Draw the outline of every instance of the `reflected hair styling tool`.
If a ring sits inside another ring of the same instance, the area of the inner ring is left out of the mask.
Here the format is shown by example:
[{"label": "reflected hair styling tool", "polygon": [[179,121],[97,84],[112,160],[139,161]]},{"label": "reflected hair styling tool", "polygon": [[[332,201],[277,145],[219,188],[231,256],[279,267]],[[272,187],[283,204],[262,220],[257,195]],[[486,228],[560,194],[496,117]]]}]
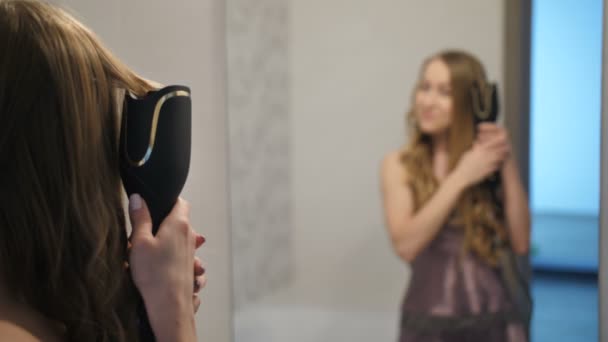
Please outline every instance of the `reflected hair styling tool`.
[{"label": "reflected hair styling tool", "polygon": [[[485,122],[497,123],[499,108],[497,85],[494,83],[482,82],[476,81],[473,85],[470,92],[474,121],[474,129],[476,133],[478,124]],[[501,182],[499,173],[497,172],[490,176],[484,183],[493,189],[497,189],[500,185]],[[495,196],[499,196],[494,193],[497,191],[493,191]]]},{"label": "reflected hair styling tool", "polygon": [[480,123],[485,122],[496,122],[498,117],[499,107],[497,88],[495,83],[486,84],[484,81],[483,85],[479,82],[475,82],[471,89],[471,98],[474,117],[475,127]]}]

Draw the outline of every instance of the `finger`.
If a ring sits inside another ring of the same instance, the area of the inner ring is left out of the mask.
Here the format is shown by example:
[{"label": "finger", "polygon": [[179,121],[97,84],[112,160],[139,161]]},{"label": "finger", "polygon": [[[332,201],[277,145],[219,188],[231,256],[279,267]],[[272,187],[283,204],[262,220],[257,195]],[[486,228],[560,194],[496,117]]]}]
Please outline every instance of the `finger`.
[{"label": "finger", "polygon": [[491,139],[492,135],[487,133],[482,133],[478,134],[476,141],[482,144],[486,142]]},{"label": "finger", "polygon": [[491,164],[496,164],[494,163],[502,164],[506,159],[508,155],[507,149],[496,149],[492,155],[491,159]]},{"label": "finger", "polygon": [[197,257],[195,257],[194,260],[194,275],[197,276],[203,275],[205,273],[205,269],[202,264],[201,260]]},{"label": "finger", "polygon": [[477,132],[477,136],[492,136],[497,134],[497,131],[496,131],[492,129],[485,129],[483,130],[478,130]]},{"label": "finger", "polygon": [[511,147],[507,144],[506,143],[504,147],[501,151],[501,152],[505,157],[511,154]]},{"label": "finger", "polygon": [[500,150],[501,155],[504,157],[505,157],[509,156],[511,152],[511,148],[510,145],[506,144]]},{"label": "finger", "polygon": [[495,163],[497,166],[497,170],[501,168],[505,161],[507,157],[507,154],[503,152],[496,158]]},{"label": "finger", "polygon": [[483,122],[477,125],[478,132],[489,132],[491,133],[496,131],[500,129],[498,125],[494,123],[488,122]]},{"label": "finger", "polygon": [[190,210],[190,206],[188,202],[182,198],[180,197],[179,197],[176,202],[168,216],[169,217],[181,217],[185,218],[189,217]]},{"label": "finger", "polygon": [[193,297],[193,305],[194,313],[197,313],[201,303],[201,301],[198,295],[196,294],[194,294]]},{"label": "finger", "polygon": [[492,150],[499,150],[504,148],[508,146],[507,139],[503,136],[496,136],[487,140],[484,144],[488,148]]},{"label": "finger", "polygon": [[[192,243],[187,246],[190,247],[195,247],[195,235],[190,225],[189,218],[189,203],[181,198],[178,198],[170,213],[161,224],[159,229],[157,235],[161,236],[165,234],[174,234],[176,229]],[[165,232],[165,227],[172,227],[169,231]]]},{"label": "finger", "polygon": [[137,240],[142,239],[149,238],[153,237],[152,230],[152,220],[147,206],[144,199],[138,194],[132,194],[129,199],[129,214],[132,227],[132,231],[131,238]]},{"label": "finger", "polygon": [[195,241],[195,249],[197,249],[205,243],[206,239],[205,237],[199,234],[195,233],[196,240]]},{"label": "finger", "polygon": [[503,139],[508,140],[508,135],[505,129],[495,124],[484,123],[486,124],[480,124],[481,129],[478,130],[477,137],[482,141],[486,141],[492,139]]},{"label": "finger", "polygon": [[503,163],[502,162],[501,160],[500,162],[496,163],[493,167],[493,169],[491,173],[492,174],[496,173],[497,171],[498,173],[498,169],[499,171]]},{"label": "finger", "polygon": [[496,172],[499,168],[500,163],[498,162],[493,162],[489,164],[486,170],[486,177],[488,177]]},{"label": "finger", "polygon": [[200,275],[202,276],[195,277],[194,284],[193,293],[197,293],[206,286],[207,280],[206,276],[204,275]]},{"label": "finger", "polygon": [[[131,252],[132,248],[132,244],[130,240],[127,240],[127,241],[126,260],[130,260]],[[124,264],[125,269],[127,269],[129,268],[129,264],[128,261],[125,261]]]},{"label": "finger", "polygon": [[201,291],[201,286],[200,282],[198,278],[195,278],[193,286],[193,293],[196,294]]}]

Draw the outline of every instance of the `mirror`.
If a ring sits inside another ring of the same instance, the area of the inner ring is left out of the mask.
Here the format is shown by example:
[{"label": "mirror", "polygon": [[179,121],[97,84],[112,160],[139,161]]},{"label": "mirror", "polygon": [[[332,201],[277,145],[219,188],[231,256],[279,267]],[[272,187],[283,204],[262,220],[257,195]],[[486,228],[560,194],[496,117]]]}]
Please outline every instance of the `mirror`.
[{"label": "mirror", "polygon": [[[598,340],[597,248],[599,213],[599,135],[590,134],[590,127],[598,127],[600,114],[602,1],[555,4],[547,0],[509,2],[473,0],[455,2],[443,0],[415,4],[397,1],[261,1],[227,0],[226,9],[229,151],[235,342],[310,341],[398,341],[401,322],[401,306],[412,277],[412,267],[395,254],[385,223],[380,186],[380,164],[387,153],[403,147],[408,140],[405,119],[424,59],[449,47],[465,50],[480,58],[489,79],[498,83],[504,125],[509,128],[515,155],[520,159],[520,177],[528,190],[532,217],[530,260],[534,308],[531,331],[531,341]],[[575,135],[580,146],[574,148],[564,136]],[[560,34],[552,24],[577,21],[571,25],[560,25]],[[588,60],[585,65],[561,62]],[[566,46],[570,41],[588,45]]]}]

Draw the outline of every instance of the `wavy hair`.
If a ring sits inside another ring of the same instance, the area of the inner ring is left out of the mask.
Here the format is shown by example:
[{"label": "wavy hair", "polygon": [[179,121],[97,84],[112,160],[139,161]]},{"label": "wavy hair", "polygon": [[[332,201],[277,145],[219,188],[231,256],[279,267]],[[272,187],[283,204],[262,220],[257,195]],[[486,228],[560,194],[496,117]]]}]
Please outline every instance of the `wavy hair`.
[{"label": "wavy hair", "polygon": [[124,264],[127,259],[127,239],[119,170],[118,143],[120,124],[119,88],[141,96],[151,90],[150,86],[106,50],[93,33],[64,11],[44,2],[23,0],[1,0],[0,5],[0,278],[8,291],[21,302],[58,324],[68,341],[136,341],[134,285]]},{"label": "wavy hair", "polygon": [[[439,53],[427,59],[423,64],[422,71],[431,60],[439,59],[447,65],[450,71],[453,106],[453,120],[447,132],[448,139],[449,171],[454,169],[462,155],[472,146],[475,136],[474,120],[472,102],[470,93],[472,88],[476,83],[485,89],[486,77],[483,67],[477,58],[463,51],[447,50]],[[482,183],[466,189],[457,206],[455,220],[458,225],[464,227],[465,233],[464,249],[472,251],[491,265],[496,265],[497,256],[493,246],[494,237],[507,238],[502,204],[497,201],[496,190]],[[406,117],[411,138],[402,155],[401,160],[408,174],[408,185],[412,190],[414,198],[414,207],[417,211],[429,200],[438,188],[439,184],[433,173],[432,162],[432,142],[429,136],[422,133],[417,126],[414,104],[412,100],[412,107],[408,112]],[[418,87],[413,92],[414,98]]]}]

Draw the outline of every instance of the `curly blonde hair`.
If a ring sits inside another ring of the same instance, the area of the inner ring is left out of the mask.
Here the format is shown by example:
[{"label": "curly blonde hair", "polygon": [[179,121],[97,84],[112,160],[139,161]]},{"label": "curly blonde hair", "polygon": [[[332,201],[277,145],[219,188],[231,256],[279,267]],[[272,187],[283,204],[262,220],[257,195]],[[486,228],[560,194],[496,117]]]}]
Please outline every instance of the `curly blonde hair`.
[{"label": "curly blonde hair", "polygon": [[[470,90],[476,84],[485,85],[487,81],[483,67],[476,57],[462,51],[447,50],[439,53],[427,59],[423,64],[422,71],[430,61],[439,59],[447,65],[450,71],[453,106],[453,120],[448,130],[448,138],[449,172],[454,169],[462,155],[472,146],[475,136],[474,120]],[[506,228],[504,223],[502,203],[496,200],[496,189],[481,183],[467,189],[458,203],[454,221],[465,230],[464,250],[469,250],[491,265],[496,265],[497,257],[493,242],[496,237],[506,241]],[[411,139],[402,154],[401,160],[408,174],[408,184],[414,195],[414,211],[419,210],[433,195],[440,185],[433,172],[432,161],[432,143],[430,137],[422,133],[417,126],[414,105],[412,107],[407,114],[407,121]],[[414,97],[417,89],[413,93]]]}]

